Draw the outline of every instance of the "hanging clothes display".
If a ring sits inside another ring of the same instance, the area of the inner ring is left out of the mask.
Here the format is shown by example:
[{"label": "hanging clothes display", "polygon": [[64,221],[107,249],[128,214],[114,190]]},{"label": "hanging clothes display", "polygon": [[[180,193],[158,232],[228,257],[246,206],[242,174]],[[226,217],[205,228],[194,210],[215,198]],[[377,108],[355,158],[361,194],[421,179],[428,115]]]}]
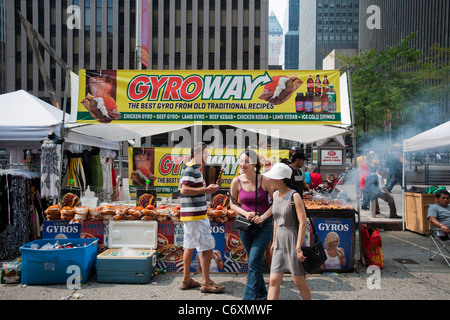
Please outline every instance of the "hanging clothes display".
[{"label": "hanging clothes display", "polygon": [[61,146],[53,143],[44,143],[41,147],[42,152],[41,155],[41,179],[40,194],[42,198],[51,199],[57,199],[58,195],[60,179],[60,170]]},{"label": "hanging clothes display", "polygon": [[73,187],[80,187],[82,191],[86,190],[87,185],[86,184],[86,179],[83,166],[82,159],[82,146],[80,145],[73,144],[68,147],[68,151],[66,152],[68,159],[68,163],[65,177],[63,181],[65,186],[69,186],[72,179],[74,182]]},{"label": "hanging clothes display", "polygon": [[40,174],[30,170],[2,169],[0,172],[0,213],[0,244],[0,259],[4,259],[20,255],[20,247],[34,239],[39,234],[40,224],[43,220],[43,213],[41,208],[41,204],[37,204],[36,190],[40,188]]},{"label": "hanging clothes display", "polygon": [[101,192],[99,195],[99,200],[102,202],[111,202],[112,200],[114,191],[113,186],[113,176],[112,171],[114,164],[114,158],[116,154],[114,151],[107,149],[100,149],[100,159],[103,175],[103,187]]},{"label": "hanging clothes display", "polygon": [[119,188],[115,171],[114,163],[114,159],[112,159],[112,167],[111,165],[112,178],[113,192],[111,197],[112,199],[112,201],[118,201],[119,199]]},{"label": "hanging clothes display", "polygon": [[100,157],[100,149],[96,147],[93,147],[91,151],[90,167],[91,177],[91,181],[90,190],[96,192],[94,193],[99,193],[102,191],[103,187],[103,172]]}]

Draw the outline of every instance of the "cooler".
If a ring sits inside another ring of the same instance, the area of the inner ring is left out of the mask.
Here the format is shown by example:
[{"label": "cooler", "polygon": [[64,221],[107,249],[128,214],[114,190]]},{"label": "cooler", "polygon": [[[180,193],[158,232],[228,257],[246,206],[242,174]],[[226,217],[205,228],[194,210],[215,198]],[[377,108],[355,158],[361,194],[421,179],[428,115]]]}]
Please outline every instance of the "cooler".
[{"label": "cooler", "polygon": [[[65,284],[69,281],[74,282],[68,278],[73,278],[79,272],[81,279],[80,283],[84,283],[95,273],[95,264],[97,253],[98,239],[43,239],[41,240],[36,240],[26,244],[20,248],[22,253],[22,284],[30,285],[35,284]],[[72,242],[74,246],[81,245],[81,247],[77,247],[51,250],[32,249],[31,247],[35,245],[42,248],[46,243],[54,244],[57,242],[62,245]]]},{"label": "cooler", "polygon": [[[97,262],[96,266],[97,272],[97,282],[116,283],[148,283],[154,274],[157,260],[156,250],[157,230],[158,225],[156,221],[117,221],[111,220],[109,226],[108,248],[110,248],[97,256]],[[117,256],[121,248],[126,248],[133,249],[139,256]]]}]

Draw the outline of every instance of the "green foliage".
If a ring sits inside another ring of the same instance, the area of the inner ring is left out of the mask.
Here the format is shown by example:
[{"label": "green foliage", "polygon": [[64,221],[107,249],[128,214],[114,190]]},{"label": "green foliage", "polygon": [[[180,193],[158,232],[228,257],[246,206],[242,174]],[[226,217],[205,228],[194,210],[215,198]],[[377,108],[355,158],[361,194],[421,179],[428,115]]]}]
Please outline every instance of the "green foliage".
[{"label": "green foliage", "polygon": [[449,48],[444,49],[434,46],[426,59],[422,50],[413,49],[410,45],[411,40],[415,38],[417,34],[412,34],[397,45],[381,51],[370,50],[353,57],[339,56],[338,60],[343,66],[344,72],[348,67],[351,71],[353,98],[357,136],[366,141],[374,136],[379,136],[387,133],[388,123],[393,133],[400,129],[402,124],[411,121],[411,116],[419,110],[425,100],[428,104],[432,99],[442,99],[443,94],[448,96],[449,88],[448,78],[449,74],[449,65],[443,65],[442,61],[448,61]]}]

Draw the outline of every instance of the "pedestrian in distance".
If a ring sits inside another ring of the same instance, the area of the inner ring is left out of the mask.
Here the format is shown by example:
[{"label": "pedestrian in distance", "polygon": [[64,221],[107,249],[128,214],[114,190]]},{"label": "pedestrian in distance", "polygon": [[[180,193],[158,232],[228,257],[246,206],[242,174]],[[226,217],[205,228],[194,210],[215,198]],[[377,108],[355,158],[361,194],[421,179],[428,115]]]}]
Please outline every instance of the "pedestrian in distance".
[{"label": "pedestrian in distance", "polygon": [[270,171],[264,174],[265,177],[270,178],[270,186],[274,189],[272,210],[274,218],[274,232],[272,246],[272,262],[270,272],[268,300],[276,300],[279,298],[280,290],[285,271],[291,273],[295,286],[299,289],[302,300],[311,300],[311,290],[306,280],[305,273],[302,262],[306,259],[301,248],[304,241],[307,229],[307,220],[305,208],[302,199],[298,193],[287,185],[285,181],[291,174],[291,169],[286,165],[282,163],[277,163]]},{"label": "pedestrian in distance", "polygon": [[379,198],[387,202],[390,210],[390,218],[400,218],[397,213],[395,202],[393,197],[391,193],[387,189],[381,176],[378,172],[378,167],[374,165],[371,169],[371,173],[366,179],[365,184],[365,188],[364,192],[366,192],[367,197],[368,201],[375,200],[375,213],[380,215],[380,210],[379,206],[378,199]]},{"label": "pedestrian in distance", "polygon": [[[273,226],[272,208],[268,198],[273,196],[269,183],[269,179],[260,174],[261,165],[255,151],[247,149],[239,156],[240,171],[240,175],[233,179],[230,186],[230,193],[233,198],[237,200],[240,206],[231,202],[231,209],[243,216],[256,225],[248,231],[239,230],[239,236],[248,258],[248,275],[246,284],[243,295],[243,300],[262,300],[267,299],[267,290],[264,280],[262,271],[264,254],[272,238]],[[257,209],[255,213],[255,205]]]},{"label": "pedestrian in distance", "polygon": [[304,166],[305,161],[307,157],[301,152],[297,152],[292,155],[291,162],[288,166],[291,168],[292,172],[289,183],[290,188],[294,189],[296,191],[303,197],[303,191],[309,191],[309,188],[305,182],[304,176],[301,170]]},{"label": "pedestrian in distance", "polygon": [[389,192],[392,192],[393,187],[398,183],[402,188],[403,168],[403,164],[397,154],[394,154],[389,160],[388,165],[389,163],[389,174],[387,180],[386,187]]},{"label": "pedestrian in distance", "polygon": [[[220,187],[216,184],[206,185],[199,167],[204,164],[207,156],[206,145],[203,143],[196,143],[191,151],[191,159],[183,168],[180,179],[180,191],[181,195],[180,208],[180,219],[183,223],[184,239],[183,245],[184,247],[183,260],[184,270],[182,284],[180,288],[182,290],[200,287],[201,293],[218,293],[223,292],[224,286],[215,283],[210,277],[210,267],[213,251],[215,244],[214,239],[211,233],[210,223],[207,217],[207,210],[206,193],[216,193]],[[191,278],[190,269],[194,251],[201,252],[202,274],[202,282],[201,284]]]},{"label": "pedestrian in distance", "polygon": [[359,170],[359,184],[362,195],[362,202],[361,209],[365,210],[369,210],[370,206],[370,202],[368,198],[368,194],[365,190],[365,183],[366,179],[370,173],[370,168],[376,166],[377,162],[375,158],[375,152],[371,150],[371,151],[364,150],[363,154],[355,159],[346,170],[347,171],[351,169],[356,163]]}]

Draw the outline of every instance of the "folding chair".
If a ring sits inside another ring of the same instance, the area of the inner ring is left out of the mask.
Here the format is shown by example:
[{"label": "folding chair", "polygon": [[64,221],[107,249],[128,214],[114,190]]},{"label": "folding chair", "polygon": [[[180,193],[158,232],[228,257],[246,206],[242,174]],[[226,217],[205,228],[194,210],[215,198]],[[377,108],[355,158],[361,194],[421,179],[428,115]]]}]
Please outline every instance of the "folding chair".
[{"label": "folding chair", "polygon": [[[450,263],[445,253],[450,254],[449,247],[450,249],[450,240],[448,236],[445,236],[441,229],[437,228],[433,226],[429,223],[430,226],[429,231],[429,260],[434,260],[434,259],[437,255],[441,255],[444,259],[450,268]],[[433,242],[435,246],[438,251],[432,256],[431,243]]]}]

